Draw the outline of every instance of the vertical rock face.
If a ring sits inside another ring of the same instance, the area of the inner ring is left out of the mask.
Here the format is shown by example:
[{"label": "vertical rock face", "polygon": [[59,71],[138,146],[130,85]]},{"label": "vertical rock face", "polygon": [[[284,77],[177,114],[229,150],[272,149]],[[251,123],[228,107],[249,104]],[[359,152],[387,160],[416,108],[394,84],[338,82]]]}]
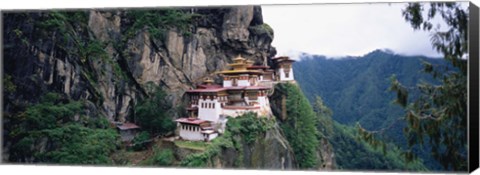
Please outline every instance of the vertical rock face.
[{"label": "vertical rock face", "polygon": [[277,126],[266,132],[265,136],[258,138],[252,147],[244,147],[244,156],[247,167],[258,169],[293,169],[297,168],[297,163],[295,160],[293,152],[288,142],[280,133],[280,128]]},{"label": "vertical rock face", "polygon": [[284,170],[289,170],[298,168],[298,163],[295,159],[293,151],[288,142],[280,132],[281,129],[277,125],[256,138],[255,142],[251,144],[246,143],[238,136],[233,137],[237,142],[242,143],[238,150],[231,148],[222,150],[222,153],[215,158],[220,160],[210,166],[213,168],[236,168],[259,169]]},{"label": "vertical rock face", "polygon": [[[243,6],[227,8],[203,8],[179,9],[183,13],[190,13],[198,15],[188,26],[189,36],[175,26],[168,27],[161,37],[153,37],[147,26],[134,32],[131,37],[125,37],[132,22],[127,17],[130,11],[126,10],[115,10],[107,11],[93,10],[81,12],[86,17],[72,20],[74,15],[63,18],[54,18],[56,14],[52,12],[28,13],[7,13],[3,16],[4,20],[4,73],[12,77],[12,82],[17,86],[16,91],[8,94],[3,98],[6,102],[4,106],[6,111],[13,110],[12,106],[34,102],[43,94],[47,92],[56,92],[64,94],[76,100],[83,99],[92,102],[99,113],[111,120],[123,121],[127,119],[133,106],[139,99],[145,96],[145,86],[148,81],[159,85],[167,92],[172,103],[179,104],[185,91],[192,87],[206,76],[215,76],[214,72],[223,69],[231,59],[239,54],[257,62],[262,62],[265,57],[275,52],[270,44],[273,38],[268,36],[257,36],[249,31],[249,27],[263,25],[260,7]],[[101,49],[105,51],[107,55],[79,54],[72,54],[78,45],[88,46],[93,41],[100,43]],[[62,25],[48,28],[40,28],[37,23],[53,19],[61,19]],[[266,40],[270,42],[258,42],[253,40]]]}]

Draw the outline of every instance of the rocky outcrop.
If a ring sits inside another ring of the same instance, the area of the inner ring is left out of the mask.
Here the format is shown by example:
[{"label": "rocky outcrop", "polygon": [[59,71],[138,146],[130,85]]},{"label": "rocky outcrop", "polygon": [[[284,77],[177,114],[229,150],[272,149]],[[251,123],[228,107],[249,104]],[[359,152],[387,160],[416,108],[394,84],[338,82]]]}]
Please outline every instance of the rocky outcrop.
[{"label": "rocky outcrop", "polygon": [[181,165],[186,166],[198,167],[219,168],[223,169],[228,168],[257,169],[270,169],[281,170],[296,169],[298,166],[293,152],[288,142],[281,133],[281,130],[277,124],[256,136],[254,141],[247,143],[245,139],[246,135],[243,133],[233,135],[231,134],[225,134],[215,140],[206,147],[203,151],[195,149],[175,146],[174,150],[177,161],[182,162]]},{"label": "rocky outcrop", "polygon": [[233,137],[233,139],[242,144],[239,149],[235,149],[231,148],[222,150],[222,153],[217,157],[220,161],[212,167],[229,168],[236,168],[259,169],[294,169],[298,167],[293,151],[288,142],[280,132],[281,129],[277,125],[274,127],[269,129],[262,135],[257,137],[254,143],[248,144],[243,141],[238,135]]},{"label": "rocky outcrop", "polygon": [[284,136],[280,134],[280,129],[277,124],[275,127],[266,132],[265,136],[257,139],[251,147],[244,145],[244,160],[246,167],[250,167],[256,169],[295,169],[297,166],[292,149],[287,141]]}]

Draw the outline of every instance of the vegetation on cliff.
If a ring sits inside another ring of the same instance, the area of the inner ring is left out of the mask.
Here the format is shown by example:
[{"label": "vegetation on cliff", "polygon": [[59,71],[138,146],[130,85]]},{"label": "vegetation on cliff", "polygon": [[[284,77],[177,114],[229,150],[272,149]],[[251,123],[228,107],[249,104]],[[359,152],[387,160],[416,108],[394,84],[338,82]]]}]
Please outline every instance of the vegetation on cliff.
[{"label": "vegetation on cliff", "polygon": [[[363,140],[358,139],[359,135],[353,127],[342,125],[331,119],[334,111],[327,107],[320,96],[316,96],[312,107],[306,98],[299,89],[299,87],[293,84],[276,84],[275,94],[272,97],[273,110],[276,116],[281,119],[279,122],[287,138],[294,140],[289,142],[293,149],[310,149],[311,154],[303,156],[310,156],[310,160],[315,161],[313,165],[326,164],[321,161],[329,161],[315,156],[316,153],[334,155],[333,163],[337,169],[352,170],[370,170],[374,169],[381,170],[406,170],[425,171],[427,170],[420,160],[407,164],[403,158],[400,150],[394,150],[384,154],[383,150],[377,147],[373,147]],[[329,152],[319,146],[319,140],[327,140],[331,145],[333,152]],[[317,143],[312,143],[313,139],[301,141],[306,143],[299,144],[295,139],[299,140],[306,137],[316,137]],[[286,115],[283,119],[281,106],[286,105]],[[304,107],[295,106],[295,103],[304,105]],[[299,135],[304,135],[300,138],[291,138]],[[389,143],[388,147],[396,147]],[[309,124],[301,123],[305,122],[308,120]],[[293,104],[292,108],[287,107]],[[282,101],[286,102],[282,105]],[[302,160],[309,160],[304,158]]]},{"label": "vegetation on cliff", "polygon": [[276,92],[286,96],[286,118],[284,121],[280,122],[280,126],[293,149],[297,161],[298,161],[300,168],[312,168],[318,165],[318,161],[316,157],[316,151],[319,144],[317,137],[318,132],[316,128],[316,116],[308,100],[303,95],[299,87],[293,84],[287,83],[276,84],[275,89]]},{"label": "vegetation on cliff", "polygon": [[199,17],[199,14],[183,12],[181,9],[172,9],[150,10],[132,10],[127,12],[127,19],[132,23],[130,28],[126,29],[126,37],[132,37],[139,31],[146,28],[153,38],[157,38],[161,40],[165,40],[165,36],[168,30],[174,28],[180,31],[184,35],[188,36],[192,34],[191,29],[193,22],[194,17]]},{"label": "vegetation on cliff", "polygon": [[228,149],[232,149],[237,152],[237,156],[235,161],[232,167],[245,167],[244,159],[246,158],[243,155],[244,149],[243,144],[251,145],[258,139],[260,135],[265,135],[266,131],[273,128],[275,121],[274,119],[270,119],[266,117],[259,117],[254,113],[247,113],[241,116],[237,116],[236,118],[229,118],[227,124],[225,133],[221,136],[215,139],[206,147],[205,151],[201,153],[193,154],[189,156],[181,162],[180,166],[195,167],[205,167],[215,165],[214,158],[220,154],[223,150]]},{"label": "vegetation on cliff", "polygon": [[152,83],[148,83],[146,89],[148,97],[139,102],[135,107],[135,121],[143,128],[141,129],[147,131],[153,135],[160,134],[164,134],[175,131],[176,125],[169,111],[172,107],[172,104],[166,101],[166,94],[161,88],[157,86]]},{"label": "vegetation on cliff", "polygon": [[107,120],[100,116],[93,118],[87,117],[82,111],[84,104],[79,101],[72,101],[58,94],[50,93],[45,95],[39,103],[27,106],[25,110],[16,115],[9,115],[5,116],[4,120],[8,120],[9,125],[4,125],[6,136],[4,139],[8,139],[12,144],[9,156],[9,161],[18,161],[34,163],[39,162],[61,164],[111,164],[110,154],[114,152],[119,144],[119,136],[115,130],[110,128]]}]

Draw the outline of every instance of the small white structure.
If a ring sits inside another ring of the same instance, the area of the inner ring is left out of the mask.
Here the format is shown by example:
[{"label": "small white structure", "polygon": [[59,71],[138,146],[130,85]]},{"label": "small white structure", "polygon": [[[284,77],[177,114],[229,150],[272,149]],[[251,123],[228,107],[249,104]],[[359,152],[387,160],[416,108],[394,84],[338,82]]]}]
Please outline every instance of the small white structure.
[{"label": "small white structure", "polygon": [[117,128],[120,134],[122,142],[128,142],[132,141],[137,134],[138,130],[140,127],[138,126],[133,123],[128,123],[129,122],[125,123],[120,123],[116,125]]},{"label": "small white structure", "polygon": [[182,139],[186,140],[199,141],[209,141],[217,137],[218,133],[214,131],[209,122],[205,120],[203,120],[196,118],[182,118],[175,120],[177,121],[177,125],[179,129],[179,135]]},{"label": "small white structure", "polygon": [[288,57],[278,57],[276,58],[271,59],[274,60],[277,66],[276,70],[276,74],[279,81],[292,81],[294,80],[294,76],[293,72],[292,63],[296,61],[292,60]]}]

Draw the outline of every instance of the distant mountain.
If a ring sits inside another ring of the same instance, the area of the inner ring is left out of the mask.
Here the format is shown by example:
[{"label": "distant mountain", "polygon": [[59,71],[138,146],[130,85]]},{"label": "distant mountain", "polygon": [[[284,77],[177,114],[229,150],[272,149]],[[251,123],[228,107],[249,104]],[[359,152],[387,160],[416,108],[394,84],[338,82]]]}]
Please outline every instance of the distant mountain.
[{"label": "distant mountain", "polygon": [[[402,131],[405,124],[400,122],[392,126],[390,126],[396,119],[403,116],[404,110],[399,106],[393,103],[396,97],[395,93],[388,90],[391,84],[390,77],[394,74],[400,82],[409,87],[413,87],[418,83],[422,81],[434,83],[436,82],[431,75],[423,72],[423,62],[428,62],[434,65],[444,65],[447,63],[442,59],[437,59],[420,56],[408,56],[398,55],[386,50],[376,50],[360,57],[328,58],[324,56],[301,54],[300,61],[293,63],[295,78],[302,90],[312,103],[316,96],[321,96],[326,104],[333,112],[332,118],[341,124],[353,126],[357,121],[364,127],[370,130],[377,130],[382,128],[389,127],[387,134],[389,139],[400,146],[405,144]],[[433,163],[427,166],[435,169],[436,165]],[[417,92],[412,92],[410,95],[414,97]],[[429,154],[426,150],[424,154]]]},{"label": "distant mountain", "polygon": [[391,103],[395,98],[395,93],[388,90],[390,86],[390,77],[395,74],[399,81],[408,86],[414,86],[421,81],[434,82],[432,76],[422,72],[423,68],[422,62],[425,61],[437,65],[445,64],[444,59],[434,59],[421,56],[406,56],[398,55],[380,50],[376,50],[361,57],[349,57],[330,59],[324,56],[308,55],[308,57],[301,57],[301,60],[293,63],[295,78],[310,101],[314,99],[315,95],[321,96],[324,100],[327,106],[334,110],[333,119],[343,124],[352,124],[359,122],[365,127],[372,129],[377,129],[383,127],[392,119],[401,115],[403,111],[401,107]]}]

